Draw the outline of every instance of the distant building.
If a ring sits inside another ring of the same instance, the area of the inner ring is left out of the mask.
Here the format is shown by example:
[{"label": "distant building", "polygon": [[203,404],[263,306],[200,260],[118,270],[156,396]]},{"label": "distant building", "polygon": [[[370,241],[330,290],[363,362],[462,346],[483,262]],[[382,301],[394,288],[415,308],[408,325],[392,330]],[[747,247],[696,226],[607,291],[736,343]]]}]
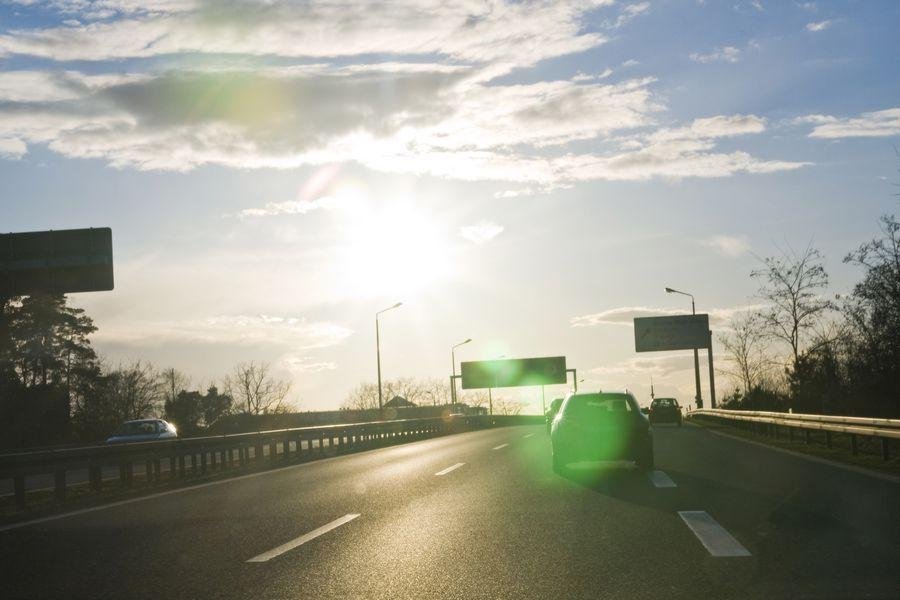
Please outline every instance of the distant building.
[{"label": "distant building", "polygon": [[396,396],[383,405],[386,408],[408,408],[415,407],[416,404],[400,396]]}]

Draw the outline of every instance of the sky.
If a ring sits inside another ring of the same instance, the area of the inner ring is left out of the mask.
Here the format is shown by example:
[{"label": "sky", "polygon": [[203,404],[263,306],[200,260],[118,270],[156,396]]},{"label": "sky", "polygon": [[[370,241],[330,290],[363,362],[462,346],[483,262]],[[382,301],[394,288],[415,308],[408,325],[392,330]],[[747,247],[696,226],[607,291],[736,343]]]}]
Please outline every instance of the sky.
[{"label": "sky", "polygon": [[[635,354],[631,318],[690,311],[689,298],[664,293],[666,285],[692,293],[718,333],[732,316],[761,304],[749,275],[763,257],[812,244],[825,254],[831,293],[846,293],[860,275],[841,258],[878,232],[877,217],[897,211],[900,158],[900,3],[891,1],[803,2],[765,0],[551,1],[239,2],[227,0],[15,0],[0,2],[0,232],[111,226],[114,239],[116,290],[69,297],[95,320],[94,345],[109,365],[139,360],[188,372],[197,387],[219,380],[238,362],[263,361],[292,383],[291,402],[301,410],[336,409],[353,387],[376,378],[374,314],[398,301],[404,305],[381,316],[382,376],[447,378],[452,344],[473,338],[456,352],[458,360],[564,355],[587,389],[630,389],[646,404],[652,375],[657,395],[694,396],[691,352]],[[540,411],[541,389],[499,391]],[[546,398],[563,394],[566,386],[549,386]],[[720,344],[715,345],[717,366],[725,363]],[[719,394],[730,385],[719,375]]]}]

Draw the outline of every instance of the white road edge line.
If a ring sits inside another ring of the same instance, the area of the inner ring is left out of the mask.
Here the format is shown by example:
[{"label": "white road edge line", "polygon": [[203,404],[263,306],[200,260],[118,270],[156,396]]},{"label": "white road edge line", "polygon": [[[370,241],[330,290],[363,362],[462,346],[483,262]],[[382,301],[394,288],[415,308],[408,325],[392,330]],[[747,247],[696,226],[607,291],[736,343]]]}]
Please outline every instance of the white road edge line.
[{"label": "white road edge line", "polygon": [[523,438],[529,438],[533,436],[535,434],[531,433],[530,433],[525,435],[524,434]]},{"label": "white road edge line", "polygon": [[670,478],[670,476],[663,471],[659,470],[654,470],[647,473],[648,478],[656,488],[676,488],[677,484]]},{"label": "white road edge line", "polygon": [[277,547],[269,551],[258,555],[246,561],[249,563],[259,563],[267,561],[300,546],[332,530],[357,518],[361,515],[351,513],[337,519],[327,524]]},{"label": "white road edge line", "polygon": [[508,443],[504,443],[493,448],[493,450],[499,450],[504,448],[508,446],[509,445]]},{"label": "white road edge line", "polygon": [[710,515],[704,511],[679,511],[678,514],[713,557],[744,557],[751,556],[750,552],[742,545]]},{"label": "white road edge line", "polygon": [[440,471],[436,473],[435,472],[435,476],[442,476],[447,474],[457,469],[466,463],[457,463]]}]

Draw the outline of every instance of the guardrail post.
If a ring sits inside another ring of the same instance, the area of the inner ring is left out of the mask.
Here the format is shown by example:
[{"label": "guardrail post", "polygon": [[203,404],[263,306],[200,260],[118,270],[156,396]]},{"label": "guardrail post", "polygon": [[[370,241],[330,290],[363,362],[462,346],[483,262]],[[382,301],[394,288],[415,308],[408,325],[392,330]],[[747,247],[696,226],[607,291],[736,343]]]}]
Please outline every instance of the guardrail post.
[{"label": "guardrail post", "polygon": [[54,470],[54,498],[55,502],[60,503],[65,500],[66,490],[66,471],[63,469]]},{"label": "guardrail post", "polygon": [[890,456],[889,439],[887,438],[880,438],[881,446],[881,452],[883,460],[889,460]]},{"label": "guardrail post", "polygon": [[269,447],[270,459],[273,463],[277,461],[277,442],[273,439],[269,443]]},{"label": "guardrail post", "polygon": [[804,430],[805,436],[805,444],[809,445],[811,442],[811,432],[809,429],[805,429],[807,430]]},{"label": "guardrail post", "polygon": [[850,437],[851,447],[851,451],[853,455],[857,455],[858,453],[858,448],[857,437],[855,434],[851,434]]},{"label": "guardrail post", "polygon": [[200,454],[200,473],[205,474],[207,471],[207,456],[206,449],[201,449]]},{"label": "guardrail post", "polygon": [[171,455],[169,458],[169,467],[170,479],[174,479],[177,475],[177,461],[175,455]]},{"label": "guardrail post", "polygon": [[319,437],[319,454],[324,454],[325,451],[324,442],[325,437],[324,434],[320,434]]},{"label": "guardrail post", "polygon": [[794,430],[792,427],[788,427],[789,440],[792,442],[794,441]]},{"label": "guardrail post", "polygon": [[153,459],[154,482],[159,482],[161,479],[161,459],[157,457]]},{"label": "guardrail post", "polygon": [[186,464],[185,457],[183,453],[179,453],[178,460],[178,476],[181,478],[185,477],[186,473]]},{"label": "guardrail post", "polygon": [[22,475],[18,475],[14,477],[14,488],[15,502],[17,509],[24,510],[26,505],[25,482],[25,477]]},{"label": "guardrail post", "polygon": [[832,448],[832,439],[831,432],[825,429],[826,445],[829,449]]}]

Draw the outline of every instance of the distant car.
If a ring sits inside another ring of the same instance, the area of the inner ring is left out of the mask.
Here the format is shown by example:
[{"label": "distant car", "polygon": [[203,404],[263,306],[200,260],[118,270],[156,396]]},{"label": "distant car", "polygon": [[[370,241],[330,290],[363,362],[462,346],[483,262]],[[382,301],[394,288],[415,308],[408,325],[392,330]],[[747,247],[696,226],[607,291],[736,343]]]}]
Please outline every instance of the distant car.
[{"label": "distant car", "polygon": [[563,473],[570,463],[583,461],[620,460],[631,460],[642,470],[651,470],[654,464],[653,441],[648,418],[641,412],[637,402],[632,394],[626,393],[591,393],[569,394],[565,399],[551,426],[551,437],[553,468],[556,473]]},{"label": "distant car", "polygon": [[682,426],[682,415],[680,406],[675,398],[655,398],[652,402],[649,411],[648,416],[650,423],[675,423],[679,426]]},{"label": "distant car", "polygon": [[160,419],[143,419],[123,422],[117,429],[106,441],[106,443],[115,443],[136,442],[153,441],[177,438],[177,432],[176,427],[172,424]]},{"label": "distant car", "polygon": [[552,423],[562,404],[564,398],[560,397],[552,400],[545,414],[545,419],[548,433],[550,432]]}]

